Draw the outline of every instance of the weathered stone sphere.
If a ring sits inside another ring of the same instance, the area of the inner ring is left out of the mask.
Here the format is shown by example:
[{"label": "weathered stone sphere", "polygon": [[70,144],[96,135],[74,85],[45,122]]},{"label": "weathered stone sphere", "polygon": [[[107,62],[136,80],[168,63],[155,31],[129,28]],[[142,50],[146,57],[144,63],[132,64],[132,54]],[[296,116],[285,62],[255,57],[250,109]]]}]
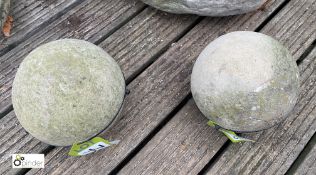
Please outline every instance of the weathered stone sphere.
[{"label": "weathered stone sphere", "polygon": [[185,14],[195,14],[205,16],[224,16],[240,14],[246,13],[257,9],[261,7],[267,0],[142,0],[143,2],[156,8],[165,11],[172,13]]},{"label": "weathered stone sphere", "polygon": [[264,34],[253,32],[233,32],[222,36],[210,43],[202,52],[194,65],[191,80],[191,88],[194,100],[201,111],[207,118],[215,122],[222,127],[231,130],[241,132],[251,132],[266,129],[282,121],[292,110],[298,98],[299,92],[299,74],[297,65],[287,49],[274,39]]},{"label": "weathered stone sphere", "polygon": [[32,51],[22,62],[16,74],[13,84],[12,95],[13,106],[17,117],[21,124],[31,135],[44,142],[52,145],[61,146],[66,146],[78,142],[85,141],[96,135],[105,129],[115,120],[124,100],[125,92],[125,81],[121,70],[119,66],[112,57],[99,47],[91,43],[85,41],[74,39],[62,39],[45,44]]}]

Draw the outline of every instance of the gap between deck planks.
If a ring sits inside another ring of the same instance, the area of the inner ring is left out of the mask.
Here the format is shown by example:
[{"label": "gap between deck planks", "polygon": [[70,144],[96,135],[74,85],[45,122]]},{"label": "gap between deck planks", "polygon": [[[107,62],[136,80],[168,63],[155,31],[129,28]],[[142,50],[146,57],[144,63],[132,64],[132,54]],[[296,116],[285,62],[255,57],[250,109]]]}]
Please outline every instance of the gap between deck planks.
[{"label": "gap between deck planks", "polygon": [[[234,173],[234,169],[238,172],[261,174],[261,173],[272,174],[284,174],[294,161],[306,144],[310,138],[315,132],[315,109],[315,101],[314,93],[315,79],[316,73],[314,71],[316,65],[315,61],[311,61],[309,69],[301,75],[302,79],[303,87],[307,87],[301,93],[301,97],[304,97],[304,100],[298,103],[294,111],[297,115],[292,115],[284,122],[280,125],[264,132],[259,133],[255,135],[256,138],[261,137],[257,144],[230,145],[224,153],[213,166],[209,170],[209,174],[217,173]],[[315,47],[316,30],[316,2],[311,0],[304,1],[292,1],[288,4],[293,7],[279,14],[280,19],[276,18],[272,22],[276,25],[263,30],[269,33],[275,31],[285,33],[280,35],[275,36],[282,37],[281,42],[286,42],[291,51],[298,60],[298,47],[308,48],[304,40],[313,40],[315,44],[311,47]],[[308,60],[314,60],[316,56],[314,50],[306,59],[302,64],[308,63]],[[286,19],[288,25],[283,27],[282,22],[282,18]],[[311,76],[307,82],[305,76]],[[225,167],[224,170],[219,167]],[[312,110],[313,112],[309,114]]]},{"label": "gap between deck planks", "polygon": [[[52,173],[74,173],[78,174],[87,173],[109,173],[121,161],[129,157],[128,156],[143,139],[180,103],[189,93],[189,77],[194,60],[203,47],[225,30],[229,31],[246,29],[253,30],[279,5],[284,1],[270,1],[275,6],[271,6],[267,11],[254,13],[236,17],[221,18],[208,18],[200,23],[176,44],[172,47],[160,58],[134,80],[129,86],[131,93],[127,98],[127,107],[123,110],[124,118],[114,126],[111,132],[101,134],[106,138],[117,138],[123,140],[120,144],[107,150],[101,151],[97,154],[78,158],[68,157],[67,154],[68,149],[57,148],[47,155],[48,161],[45,169],[39,170],[41,174]],[[28,173],[32,174],[39,171],[34,169]],[[304,51],[302,46],[298,51],[302,53]],[[309,40],[305,37],[304,41]]]},{"label": "gap between deck planks", "polygon": [[84,1],[85,0],[66,0],[68,1],[60,0],[51,1],[43,0],[29,0],[25,1],[19,0],[11,0],[11,6],[9,14],[14,18],[13,26],[10,37],[5,37],[0,33],[0,55],[2,55],[9,50],[13,48],[21,42],[26,39],[30,37],[43,27],[51,22],[56,19],[64,13],[70,9]]},{"label": "gap between deck planks", "polygon": [[303,151],[297,159],[291,168],[287,173],[287,174],[302,175],[300,174],[314,175],[316,171],[316,134],[314,134],[314,135],[306,146]]},{"label": "gap between deck planks", "polygon": [[[21,42],[30,37],[43,27],[54,20],[59,17],[65,12],[79,4],[84,0],[72,0],[68,1],[56,0],[57,1],[33,0],[25,1],[11,0],[11,5],[9,15],[12,15],[14,20],[12,29],[10,37],[5,37],[0,33],[0,56],[4,55],[8,51],[12,49]],[[0,118],[12,109],[12,107],[2,105],[2,100],[0,100]],[[6,87],[4,83],[0,83],[0,95]],[[0,80],[5,75],[0,74]],[[0,66],[4,62],[0,61]]]},{"label": "gap between deck planks", "polygon": [[[227,139],[219,133],[206,125],[207,120],[200,113],[191,100],[151,141],[122,169],[121,174],[163,174],[167,173],[174,174],[196,174],[202,170],[204,166],[208,163],[225,142]],[[315,35],[309,35],[315,33],[316,28],[310,27],[316,20],[312,15],[314,13],[312,1],[308,1],[305,5],[302,0],[300,6],[298,1],[294,2],[292,1],[273,19],[263,28],[262,32],[275,37],[287,46],[295,56],[297,60],[303,52],[297,52],[300,45],[304,49],[309,45],[301,44],[307,41],[311,44],[310,40],[315,40]],[[316,63],[313,59],[316,57],[312,52],[300,65],[301,72],[306,72],[302,76],[303,82],[309,77]],[[238,166],[231,168],[237,172],[226,172],[227,162],[223,162],[223,174],[239,174],[238,170]],[[218,171],[209,170],[210,174],[217,174],[222,172]],[[312,31],[304,33],[305,36],[301,36],[302,32],[306,29]],[[307,135],[306,140],[302,142],[300,146],[304,145],[309,138]],[[294,17],[288,14],[289,11],[296,16]],[[313,107],[315,105],[311,102],[308,104]],[[286,167],[281,167],[286,169],[290,167],[287,164]],[[305,11],[306,7],[309,7],[309,11]],[[236,153],[238,149],[230,151]],[[304,100],[311,98],[305,96]],[[294,161],[293,159],[288,159],[289,162]],[[296,150],[296,155],[301,150]],[[309,64],[308,70],[305,64]],[[309,131],[315,132],[313,128]],[[240,161],[237,157],[236,162]],[[313,80],[312,76],[309,80]],[[263,172],[255,172],[259,174]],[[299,117],[306,117],[304,115]]]},{"label": "gap between deck planks", "polygon": [[[206,125],[207,119],[200,113],[192,98],[179,113],[174,117],[171,120],[140,152],[121,170],[120,174],[164,174],[168,173],[173,174],[198,174],[204,166],[208,163],[227,140],[221,133]],[[314,59],[316,55],[310,54],[300,65],[300,71],[304,72],[303,83],[309,77],[315,68],[316,60]],[[254,138],[255,133],[251,134],[248,134],[247,137]],[[226,174],[240,174],[240,172],[230,172]],[[211,174],[220,174],[220,172],[213,172],[212,170]],[[310,102],[309,105],[315,105]],[[226,169],[223,166],[221,170]],[[231,169],[237,169],[236,167]]]},{"label": "gap between deck planks", "polygon": [[[185,15],[181,16],[172,15],[160,12],[151,8],[147,8],[140,14],[104,41],[100,43],[100,46],[104,48],[119,62],[127,78],[131,79],[134,73],[140,71],[144,65],[149,64],[163,51],[187,31],[197,21],[198,17]],[[1,145],[0,150],[0,154],[2,158],[1,163],[0,174],[8,171],[11,169],[11,165],[9,157],[11,153],[16,153],[17,151],[26,152],[41,152],[49,146],[40,142],[29,135],[22,129],[12,111],[0,121],[1,131],[0,135],[5,135],[0,140]],[[85,9],[78,12],[79,6],[60,18],[65,21],[53,23],[34,36],[35,39],[29,39],[22,43],[16,48],[9,53],[5,59],[14,58],[19,60],[14,64],[19,64],[22,58],[33,48],[42,43],[58,38],[72,35],[73,30],[68,31],[68,29],[56,32],[64,22],[67,22],[67,16],[71,16],[70,14],[76,13],[76,15],[85,14]],[[127,11],[121,11],[121,13],[127,14],[135,11],[140,7],[131,2],[125,1],[129,5],[121,4],[128,9],[128,5],[134,9]],[[83,26],[77,33],[76,37],[81,38],[86,37],[86,34],[81,34],[81,31],[87,30],[87,26]],[[54,37],[49,36],[49,38],[41,37],[44,35],[50,34]],[[102,25],[106,26],[111,22],[118,25],[112,21],[107,22],[109,23],[102,23]],[[102,16],[111,16],[111,14],[106,15],[102,13]],[[109,26],[108,29],[109,31],[114,26]],[[12,78],[15,72],[10,72]],[[105,7],[104,12],[109,12]],[[105,35],[108,33],[104,32],[102,33]],[[71,33],[64,34],[69,31]],[[31,46],[32,43],[32,47],[24,47],[27,46]],[[121,9],[123,7],[116,7]]]},{"label": "gap between deck planks", "polygon": [[310,63],[304,68],[304,64],[300,67],[302,74],[302,78],[301,85],[302,91],[300,95],[300,99],[291,115],[281,124],[269,130],[252,134],[244,134],[247,136],[251,136],[257,140],[257,143],[253,144],[248,144],[230,145],[223,154],[209,170],[209,174],[217,173],[222,174],[229,173],[227,174],[233,173],[268,174],[285,174],[309,140],[312,137],[316,130],[316,98],[315,94],[316,90],[315,86],[316,82],[316,47],[303,63]]},{"label": "gap between deck planks", "polygon": [[0,100],[0,115],[10,107],[11,103],[11,87],[14,76],[17,69],[24,56],[39,45],[49,41],[55,40],[61,38],[78,38],[87,40],[91,42],[98,42],[111,34],[119,27],[123,25],[132,17],[144,9],[145,5],[139,1],[135,0],[128,1],[124,0],[118,3],[114,0],[103,1],[99,0],[94,1],[90,0],[87,0],[69,11],[64,15],[63,15],[57,20],[53,21],[50,25],[46,26],[24,42],[21,42],[18,46],[1,57],[0,58]]}]

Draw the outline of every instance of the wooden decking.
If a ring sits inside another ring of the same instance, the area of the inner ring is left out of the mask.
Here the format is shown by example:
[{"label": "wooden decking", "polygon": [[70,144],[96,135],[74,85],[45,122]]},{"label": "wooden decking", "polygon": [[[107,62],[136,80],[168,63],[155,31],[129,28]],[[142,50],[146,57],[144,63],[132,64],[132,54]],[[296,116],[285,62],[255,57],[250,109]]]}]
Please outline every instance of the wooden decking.
[{"label": "wooden decking", "polygon": [[[264,9],[243,15],[219,18],[201,17],[190,15],[175,15],[162,12],[149,7],[137,0],[31,0],[25,1],[13,0],[11,13],[15,21],[11,37],[0,39],[0,174],[151,174],[283,174],[287,173],[306,174],[315,174],[316,170],[316,108],[316,0],[270,0]],[[120,144],[93,154],[81,157],[71,157],[67,155],[70,147],[52,147],[37,140],[27,133],[20,125],[14,113],[11,102],[11,85],[17,69],[24,57],[37,46],[61,38],[75,38],[87,40],[100,46],[116,59],[124,72],[130,93],[127,97],[122,119],[108,132],[100,134],[104,138],[121,140]],[[190,94],[190,75],[194,61],[205,46],[222,34],[237,30],[247,30],[261,32],[272,36],[288,47],[296,60],[300,70],[301,82],[301,91],[299,100],[292,114],[281,124],[265,131],[242,134],[257,141],[253,143],[232,144],[227,138],[213,128],[206,125],[207,121],[198,110]],[[44,153],[46,164],[44,169],[11,169],[11,157],[12,153]]]}]

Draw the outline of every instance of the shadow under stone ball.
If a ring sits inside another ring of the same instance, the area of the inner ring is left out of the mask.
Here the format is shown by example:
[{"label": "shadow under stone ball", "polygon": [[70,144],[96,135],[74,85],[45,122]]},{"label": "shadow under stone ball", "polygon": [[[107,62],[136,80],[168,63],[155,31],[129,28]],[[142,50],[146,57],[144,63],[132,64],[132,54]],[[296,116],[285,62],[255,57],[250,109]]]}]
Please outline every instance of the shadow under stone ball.
[{"label": "shadow under stone ball", "polygon": [[264,34],[253,32],[233,32],[222,36],[210,43],[202,52],[194,65],[191,80],[191,88],[194,100],[201,111],[207,118],[215,122],[222,127],[231,130],[241,132],[251,132],[266,129],[281,122],[292,110],[297,100],[299,93],[299,74],[297,65],[287,49],[274,39]]},{"label": "shadow under stone ball", "polygon": [[143,2],[156,8],[164,11],[172,13],[185,14],[195,14],[205,16],[225,16],[241,14],[256,10],[262,6],[267,0],[142,0]]},{"label": "shadow under stone ball", "polygon": [[99,47],[91,43],[85,41],[74,39],[62,39],[45,44],[35,49],[24,59],[19,68],[13,83],[12,98],[14,110],[19,121],[24,128],[32,135],[38,139],[50,145],[63,146],[67,146],[77,142],[85,141],[98,134],[110,125],[116,118],[123,103],[125,92],[125,79],[119,66],[112,57]]}]

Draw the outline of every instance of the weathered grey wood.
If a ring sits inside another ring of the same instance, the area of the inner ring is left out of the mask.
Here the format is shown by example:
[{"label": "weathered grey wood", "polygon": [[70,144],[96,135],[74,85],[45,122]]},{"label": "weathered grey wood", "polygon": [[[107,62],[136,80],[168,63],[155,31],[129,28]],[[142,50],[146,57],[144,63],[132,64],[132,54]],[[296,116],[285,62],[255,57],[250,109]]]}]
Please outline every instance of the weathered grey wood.
[{"label": "weathered grey wood", "polygon": [[207,120],[198,109],[192,98],[171,120],[141,151],[120,171],[120,174],[198,174],[204,166],[216,153],[221,147],[227,139],[221,135],[222,134],[206,124]]},{"label": "weathered grey wood", "polygon": [[174,42],[183,34],[194,25],[198,18],[197,16],[187,15],[173,15],[162,12],[158,12],[158,10],[152,8],[148,8],[142,13],[124,26],[118,31],[114,33],[107,39],[100,43],[100,46],[110,53],[115,58],[121,58],[116,60],[118,60],[121,67],[128,82],[145,67],[152,62]]},{"label": "weathered grey wood", "polygon": [[[10,105],[11,101],[10,97],[11,93],[11,85],[16,69],[26,54],[39,45],[55,39],[72,37],[79,38],[87,38],[94,42],[100,38],[109,34],[132,16],[142,10],[145,4],[134,1],[121,1],[119,4],[114,1],[109,1],[101,3],[98,1],[87,1],[73,9],[63,16],[57,21],[57,20],[36,34],[2,57],[0,59],[1,63],[0,68],[0,84],[5,86],[1,86],[1,100],[0,104],[1,107]],[[9,159],[10,153],[14,153],[20,151],[21,146],[23,146],[25,152],[40,152],[47,148],[47,145],[41,143],[25,133],[23,129],[15,127],[18,123],[15,116],[9,115],[4,118],[8,117],[12,120],[11,124],[4,123],[0,123],[4,125],[1,129],[1,133],[10,133],[3,137],[1,139],[0,143],[4,144],[0,150],[1,158],[0,175],[11,170],[11,165]],[[6,136],[10,136],[10,134],[14,135],[15,140]],[[13,173],[20,169],[12,169]],[[99,10],[103,12],[94,13]],[[12,130],[12,128],[16,128],[18,130]],[[34,143],[38,146],[34,148]],[[21,142],[20,146],[17,142]]]},{"label": "weathered grey wood", "polygon": [[[305,153],[304,157],[300,158],[301,156],[300,154],[299,158],[295,161],[300,161],[299,164],[299,165],[295,171],[294,172],[290,172],[288,173],[292,173],[296,175],[308,174],[309,175],[314,175],[316,171],[316,138],[314,134],[313,140],[310,140],[309,144],[308,142],[308,152]],[[305,146],[304,150],[304,152],[306,148]]]},{"label": "weathered grey wood", "polygon": [[90,41],[91,42],[95,42],[109,35],[131,17],[141,11],[145,6],[144,4],[136,0],[129,1],[127,0],[120,1],[110,0],[105,1],[99,0],[95,1],[91,0],[87,0],[66,13],[57,20],[51,23],[51,25],[47,26],[26,41],[21,43],[15,48],[0,58],[0,115],[11,103],[11,86],[16,71],[20,63],[29,52],[41,44],[54,40],[62,38],[78,38]]},{"label": "weathered grey wood", "polygon": [[[207,121],[198,110],[193,102],[189,102],[141,151],[122,169],[121,174],[131,173],[132,174],[162,174],[166,173],[175,174],[196,174],[206,165],[227,139],[223,136],[219,138],[218,133],[214,134],[215,129],[211,128],[206,125]],[[299,26],[295,22],[290,24],[286,23],[279,24],[283,19],[288,17],[283,15],[290,10],[294,13],[299,13],[303,7],[305,9],[303,2],[300,6],[296,4],[290,3],[271,21],[263,28],[263,32],[275,37],[290,48],[294,48],[301,43],[311,39],[307,36],[300,36],[300,42],[293,43],[292,41],[287,39],[287,36],[295,37],[301,34],[300,30],[295,30],[295,26]],[[300,64],[301,80],[302,84],[310,77],[316,63],[314,54],[312,53]],[[303,16],[297,16],[306,22],[300,25],[306,27],[310,26],[308,14]],[[304,96],[301,103],[305,103],[309,96],[306,97],[306,93],[310,87],[305,83],[305,91],[302,91],[301,96]],[[295,54],[295,58],[298,59],[303,52],[302,51]],[[294,30],[283,30],[289,27],[294,27]],[[220,172],[217,172],[210,171],[210,174],[216,174]],[[292,9],[293,5],[296,5],[296,10]],[[292,17],[293,21],[297,21],[296,17]],[[282,29],[277,32],[274,31],[277,29]],[[225,169],[225,163],[221,168]],[[313,36],[312,40],[315,40],[315,36]],[[309,105],[314,105],[311,101]],[[226,174],[234,173],[232,171]],[[290,50],[293,54],[293,49]],[[188,124],[189,120],[192,123]],[[300,46],[304,48],[306,46]]]},{"label": "weathered grey wood", "polygon": [[17,45],[18,43],[26,38],[31,37],[39,28],[55,19],[60,15],[66,11],[72,8],[80,3],[85,0],[66,0],[68,1],[60,0],[51,1],[41,0],[43,1],[35,0],[29,0],[25,1],[17,0],[11,0],[11,7],[9,13],[14,19],[13,26],[10,37],[6,38],[0,33],[0,55],[4,54],[8,49],[13,47]]},{"label": "weathered grey wood", "polygon": [[[0,158],[1,156],[0,163],[0,174],[13,174],[21,170],[22,169],[12,169],[11,162],[11,154],[22,153],[20,154],[27,153],[37,153],[48,147],[49,146],[35,139],[26,132],[21,126],[18,122],[15,115],[13,111],[6,116],[6,117],[1,119],[0,126]],[[12,171],[9,173],[10,169]],[[31,152],[28,150],[32,150]]]},{"label": "weathered grey wood", "polygon": [[[217,173],[218,174],[244,173],[257,174],[284,174],[289,168],[306,144],[316,131],[316,95],[315,97],[316,89],[315,85],[316,83],[316,47],[311,54],[307,58],[304,62],[312,61],[306,68],[304,63],[300,68],[303,72],[302,75],[302,89],[301,98],[297,104],[292,114],[281,124],[273,128],[266,131],[247,135],[259,140],[254,144],[247,143],[243,144],[234,144],[229,146],[228,148],[216,163],[209,170],[209,174]],[[310,77],[307,80],[306,77]]]},{"label": "weathered grey wood", "polygon": [[[234,145],[230,146],[229,148],[217,163],[209,170],[209,174],[218,173],[253,173],[258,174],[262,173],[273,174],[284,174],[296,158],[307,142],[315,132],[315,111],[311,112],[315,106],[315,98],[313,93],[316,90],[311,88],[311,87],[315,86],[315,73],[313,73],[310,79],[306,81],[304,77],[314,71],[316,64],[314,60],[309,67],[307,67],[305,72],[301,75],[303,86],[306,86],[308,90],[304,89],[300,95],[305,98],[297,106],[295,112],[296,115],[291,115],[287,120],[277,127],[273,129],[257,134],[253,137],[260,137],[260,141],[256,144]],[[289,20],[289,27],[278,27],[269,31],[265,28],[265,32],[270,32],[281,33],[281,36],[284,35],[280,42],[290,42],[289,48],[296,57],[304,51],[298,47],[307,48],[304,42],[315,40],[316,27],[312,27],[316,20],[315,16],[316,8],[315,1],[309,0],[305,1],[292,1],[288,4],[292,6],[292,9],[281,12],[281,16],[287,17],[292,16]],[[282,20],[275,18],[273,22],[277,26],[281,26]],[[314,59],[316,56],[314,50],[307,59]],[[298,34],[294,35],[290,32],[296,30]],[[286,34],[282,31],[288,31],[290,34]],[[312,33],[306,32],[308,30],[314,31]],[[278,32],[274,30],[279,28]],[[302,33],[303,29],[307,29]],[[289,38],[296,38],[294,40]],[[304,108],[302,111],[298,110]]]},{"label": "weathered grey wood", "polygon": [[[200,113],[193,100],[191,99],[189,103],[185,105],[157,135],[124,167],[120,173],[125,174],[129,173],[134,174],[195,174],[199,173],[202,169],[204,167],[227,140],[223,135],[207,125],[207,119]],[[304,83],[308,78],[308,81],[315,81],[315,75],[311,76],[311,73],[316,74],[315,70],[316,60],[316,47],[315,51],[308,56],[299,67],[302,76],[303,92],[309,91],[310,87],[308,83]],[[310,98],[310,93],[308,97],[301,93],[301,98],[299,104],[304,104],[306,107],[306,99]],[[231,172],[224,172],[223,174],[238,174],[241,172],[233,172],[235,167],[233,167]],[[299,110],[295,110],[294,116],[305,109],[301,106]],[[256,134],[248,134],[251,139]],[[221,173],[211,171],[210,174],[214,174]],[[316,105],[309,101],[309,105],[316,106]],[[225,170],[225,164],[221,168]],[[267,26],[275,24],[268,23]]]},{"label": "weathered grey wood", "polygon": [[[148,7],[141,13],[101,43],[99,45],[109,52],[119,63],[128,79],[136,72],[140,71],[142,69],[142,65],[146,65],[153,60],[155,55],[159,54],[164,48],[169,46],[173,42],[194,24],[198,17],[195,16],[177,16],[163,13]],[[10,170],[11,166],[9,157],[11,153],[21,151],[25,153],[30,152],[41,152],[49,146],[42,143],[28,134],[22,129],[13,112],[12,112],[0,120],[0,135],[8,135],[0,139],[0,143],[5,143],[5,146],[0,147],[0,156],[4,158],[0,162],[0,174],[4,171]],[[28,51],[21,49],[23,50],[18,50],[20,57],[24,56]],[[25,41],[28,43],[37,43],[41,42],[40,36],[38,40]],[[53,26],[52,29],[47,33],[54,33],[55,31]],[[17,144],[16,141],[20,139],[21,145]],[[14,135],[15,140],[9,138]],[[128,70],[129,68],[135,71],[133,72]],[[147,52],[143,52],[145,48]],[[34,144],[38,145],[34,148]],[[24,150],[20,150],[22,146]]]},{"label": "weathered grey wood", "polygon": [[[5,64],[1,64],[1,72],[8,70],[12,71],[8,74],[0,78],[8,78],[10,81],[7,87],[9,91],[8,95],[10,98],[10,93],[12,80],[9,78],[13,78],[16,70],[15,69],[26,54],[30,52],[34,48],[40,44],[63,37],[73,37],[77,34],[75,37],[79,38],[87,36],[85,32],[93,25],[99,25],[100,27],[104,27],[107,29],[102,31],[105,35],[111,32],[115,28],[124,22],[129,16],[125,16],[121,17],[120,14],[131,15],[142,9],[144,5],[135,1],[126,1],[116,8],[124,10],[111,11],[109,10],[114,8],[112,7],[118,5],[114,2],[110,3],[103,3],[103,6],[89,2],[89,5],[85,4],[79,6],[62,17],[60,21],[57,21],[43,30],[32,38],[22,43],[16,48],[1,58],[9,67],[2,67]],[[1,133],[10,133],[1,138],[1,143],[4,144],[1,148],[0,154],[2,154],[0,174],[8,172],[11,168],[9,157],[11,153],[22,151],[20,147],[23,147],[23,152],[40,152],[47,148],[48,145],[41,143],[29,135],[22,129],[21,129],[15,116],[11,114],[3,119],[9,118],[12,122],[8,125],[5,121],[0,123],[4,125],[1,129]],[[82,26],[82,21],[78,21],[74,15],[80,15],[87,14],[87,11],[96,9],[105,10],[97,16],[91,14],[84,19],[89,22]],[[112,17],[111,21],[105,22],[100,25],[99,23],[103,20],[106,15]],[[11,100],[7,101],[2,101],[3,103],[10,104]],[[11,169],[12,173],[17,171],[20,169]],[[82,30],[72,28],[81,26]],[[10,134],[13,134],[15,139],[10,138]],[[96,16],[100,18],[99,20],[95,20]],[[94,33],[100,36],[103,36],[96,32]],[[93,32],[90,33],[92,37]],[[0,81],[4,83],[3,79]],[[114,15],[115,11],[117,15]],[[47,34],[49,37],[45,37]],[[17,128],[15,130],[11,128]]]},{"label": "weathered grey wood", "polygon": [[40,174],[91,174],[95,173],[102,174],[107,174],[129,155],[144,138],[189,94],[189,82],[192,65],[196,57],[205,46],[224,31],[240,30],[245,29],[253,30],[260,25],[275,8],[284,1],[271,1],[268,10],[242,16],[225,18],[208,18],[191,30],[187,35],[174,45],[154,63],[127,86],[132,92],[126,97],[126,105],[122,112],[124,117],[108,132],[100,134],[102,137],[110,139],[120,139],[121,141],[119,145],[100,151],[96,154],[89,155],[81,157],[70,157],[66,155],[70,148],[60,148],[52,150],[46,157],[47,163],[45,169],[32,169],[29,174],[39,173]]},{"label": "weathered grey wood", "polygon": [[5,21],[6,21],[10,6],[11,3],[10,0],[1,0],[0,3],[0,28],[3,28]]},{"label": "weathered grey wood", "polygon": [[[268,25],[263,28],[262,32],[273,36],[286,46],[291,52],[294,57],[296,58],[304,52],[316,38],[316,22],[315,24],[316,16],[316,1],[312,0],[298,0],[294,1],[290,1],[287,5],[288,8],[284,8],[276,17],[272,19],[270,23],[275,25]],[[292,34],[295,32],[295,35]]]}]

